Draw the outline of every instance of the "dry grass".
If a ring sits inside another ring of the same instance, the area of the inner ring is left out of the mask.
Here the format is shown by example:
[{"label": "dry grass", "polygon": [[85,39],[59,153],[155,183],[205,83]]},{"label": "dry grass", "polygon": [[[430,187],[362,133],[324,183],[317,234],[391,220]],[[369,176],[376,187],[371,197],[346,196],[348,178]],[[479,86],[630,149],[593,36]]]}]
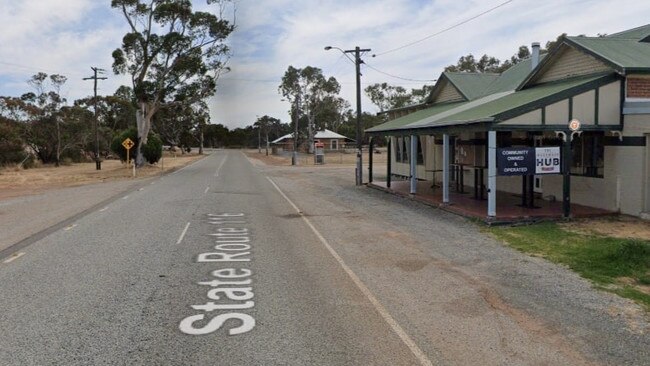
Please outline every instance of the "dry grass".
[{"label": "dry grass", "polygon": [[[133,179],[132,170],[118,160],[107,160],[102,162],[102,170],[96,170],[95,163],[84,163],[58,167],[46,166],[25,170],[14,166],[0,169],[0,200],[8,198],[34,194],[51,189],[118,180]],[[195,153],[175,156],[165,153],[163,161],[155,165],[149,165],[137,170],[137,178],[149,177],[173,170],[186,165],[202,157]]]},{"label": "dry grass", "polygon": [[[257,149],[249,149],[244,151],[247,156],[252,159],[256,159],[267,165],[281,166],[284,165],[291,165],[291,152],[284,152],[280,155],[272,155],[269,151],[269,155],[267,156],[264,148],[260,154]],[[348,165],[353,166],[356,162],[356,153],[352,152],[348,153],[340,152],[325,152],[325,165]],[[315,164],[313,155],[301,153],[298,158],[298,165],[305,166],[314,166]],[[386,150],[385,148],[379,149],[380,153],[375,153],[373,156],[373,162],[379,164],[385,164],[387,157]],[[368,151],[364,151],[362,158],[365,165],[368,161]]]}]

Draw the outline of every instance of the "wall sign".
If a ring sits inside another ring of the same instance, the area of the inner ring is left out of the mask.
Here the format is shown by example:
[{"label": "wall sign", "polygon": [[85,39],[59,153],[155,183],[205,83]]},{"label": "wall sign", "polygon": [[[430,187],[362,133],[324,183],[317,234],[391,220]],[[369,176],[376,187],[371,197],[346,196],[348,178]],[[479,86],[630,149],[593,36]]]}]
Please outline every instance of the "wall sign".
[{"label": "wall sign", "polygon": [[510,175],[526,175],[533,174],[535,169],[534,148],[521,147],[523,148],[501,148],[497,149],[497,162],[498,174],[507,176]]},{"label": "wall sign", "polygon": [[539,148],[525,147],[519,148],[501,148],[497,149],[497,174],[503,176],[526,175],[557,174],[561,174],[561,155],[559,147],[543,147]]}]

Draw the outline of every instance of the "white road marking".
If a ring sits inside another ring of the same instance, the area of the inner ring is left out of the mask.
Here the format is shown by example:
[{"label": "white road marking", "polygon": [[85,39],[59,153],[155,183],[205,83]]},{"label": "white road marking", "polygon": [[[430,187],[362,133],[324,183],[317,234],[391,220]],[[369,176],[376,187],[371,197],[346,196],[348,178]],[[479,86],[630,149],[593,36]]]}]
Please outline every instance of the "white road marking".
[{"label": "white road marking", "polygon": [[190,225],[190,222],[188,222],[185,227],[180,236],[176,244],[178,245],[179,244],[183,241],[184,237],[186,234]]},{"label": "white road marking", "polygon": [[72,224],[74,225],[71,225],[63,229],[64,231],[68,231],[72,229],[78,225],[76,224]]},{"label": "white road marking", "polygon": [[127,196],[125,196],[121,199],[126,200],[129,198],[128,194]]},{"label": "white road marking", "polygon": [[209,186],[205,189],[204,194],[207,194],[210,188]]},{"label": "white road marking", "polygon": [[143,188],[139,188],[138,191],[142,191],[145,189]]},{"label": "white road marking", "polygon": [[228,156],[226,155],[215,172],[214,177],[218,177],[221,170],[226,161]]},{"label": "white road marking", "polygon": [[151,182],[150,185],[153,185],[157,182]]},{"label": "white road marking", "polygon": [[364,284],[361,280],[345,263],[342,258],[331,246],[304,214],[286,195],[269,176],[266,177],[275,188],[294,209],[327,249],[360,290],[372,304],[380,315],[388,324],[410,350],[419,361],[421,365],[431,366],[434,365],[412,339],[390,314],[387,310]]},{"label": "white road marking", "polygon": [[2,262],[6,264],[7,264],[12,262],[26,254],[23,252],[19,252],[21,253],[16,253],[14,254],[9,258],[4,261]]},{"label": "white road marking", "polygon": [[105,207],[100,210],[99,211],[99,212],[103,212],[107,210],[108,208],[109,207]]}]

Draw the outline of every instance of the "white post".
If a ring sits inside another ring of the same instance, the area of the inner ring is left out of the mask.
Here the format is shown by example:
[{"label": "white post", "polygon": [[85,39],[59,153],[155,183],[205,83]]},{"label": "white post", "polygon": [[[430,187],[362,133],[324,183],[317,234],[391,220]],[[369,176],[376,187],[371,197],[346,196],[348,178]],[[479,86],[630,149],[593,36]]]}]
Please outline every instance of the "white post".
[{"label": "white post", "polygon": [[411,174],[410,183],[410,194],[416,194],[417,188],[417,141],[418,137],[415,135],[411,135],[410,140],[410,176]]},{"label": "white post", "polygon": [[442,181],[443,187],[443,203],[449,203],[449,187],[450,169],[449,138],[449,134],[443,134],[443,183]]},{"label": "white post", "polygon": [[497,173],[496,160],[497,156],[496,135],[496,131],[488,131],[488,211],[487,213],[488,217],[496,217],[496,179]]}]

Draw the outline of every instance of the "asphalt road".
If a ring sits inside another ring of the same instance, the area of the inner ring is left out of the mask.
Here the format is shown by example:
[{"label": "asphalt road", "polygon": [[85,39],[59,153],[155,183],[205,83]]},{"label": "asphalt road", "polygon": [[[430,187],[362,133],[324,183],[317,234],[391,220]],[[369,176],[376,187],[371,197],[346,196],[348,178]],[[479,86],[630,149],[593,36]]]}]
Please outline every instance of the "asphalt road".
[{"label": "asphalt road", "polygon": [[636,306],[614,296],[596,291],[568,271],[507,249],[482,234],[475,226],[455,216],[354,185],[350,168],[265,167],[235,151],[218,151],[199,162],[122,195],[0,259],[0,365],[494,365],[650,364],[647,317]]}]

